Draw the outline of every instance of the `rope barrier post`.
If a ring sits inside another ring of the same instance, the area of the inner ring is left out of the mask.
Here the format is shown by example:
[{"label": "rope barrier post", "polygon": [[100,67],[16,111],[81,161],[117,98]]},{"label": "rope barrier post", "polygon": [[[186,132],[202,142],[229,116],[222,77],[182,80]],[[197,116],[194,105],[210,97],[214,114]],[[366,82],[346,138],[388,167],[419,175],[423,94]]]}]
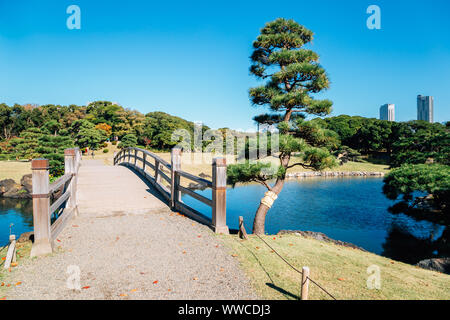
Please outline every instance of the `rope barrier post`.
[{"label": "rope barrier post", "polygon": [[[180,176],[176,174],[176,170],[181,170],[181,148],[177,147],[176,147],[172,149],[171,154],[171,193],[170,204],[172,209],[174,209],[176,205],[176,203],[180,201],[180,193],[178,190],[178,186],[180,182]],[[156,172],[156,167],[155,170]]]},{"label": "rope barrier post", "polygon": [[244,224],[243,217],[241,216],[239,216],[239,238],[247,240],[248,238],[246,230]]},{"label": "rope barrier post", "polygon": [[310,272],[309,267],[303,267],[302,270],[302,276],[301,295],[301,300],[308,300],[309,282],[309,276]]},{"label": "rope barrier post", "polygon": [[32,188],[33,210],[34,238],[34,242],[31,251],[31,257],[44,255],[52,252],[51,233],[49,208],[50,210],[49,183],[49,161],[46,159],[33,159],[31,164],[32,174]]},{"label": "rope barrier post", "polygon": [[212,200],[213,204],[212,209],[212,222],[215,232],[218,233],[229,234],[229,230],[226,221],[226,208],[227,176],[227,169],[226,158],[214,158],[212,165]]}]

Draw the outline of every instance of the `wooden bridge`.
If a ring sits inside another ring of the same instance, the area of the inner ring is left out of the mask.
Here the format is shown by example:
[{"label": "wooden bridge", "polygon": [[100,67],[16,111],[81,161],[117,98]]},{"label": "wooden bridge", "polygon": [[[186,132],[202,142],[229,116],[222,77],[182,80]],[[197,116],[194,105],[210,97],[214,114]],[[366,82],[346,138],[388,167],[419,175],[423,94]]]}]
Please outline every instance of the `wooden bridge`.
[{"label": "wooden bridge", "polygon": [[[81,151],[77,148],[65,149],[65,174],[53,183],[49,182],[49,162],[46,158],[32,160],[34,242],[30,256],[39,256],[53,252],[53,243],[72,216],[77,216],[81,211],[83,215],[97,215],[131,214],[156,210],[168,207],[212,228],[217,233],[229,233],[226,223],[226,159],[214,157],[212,165],[212,182],[181,170],[181,149],[175,147],[171,153],[171,163],[167,162],[154,153],[138,148],[123,148],[114,158],[114,166],[105,166],[99,161],[84,161],[81,166]],[[211,207],[211,218],[182,202],[181,194],[187,195]],[[191,181],[206,188],[212,188],[212,200],[181,184],[181,179]]]}]

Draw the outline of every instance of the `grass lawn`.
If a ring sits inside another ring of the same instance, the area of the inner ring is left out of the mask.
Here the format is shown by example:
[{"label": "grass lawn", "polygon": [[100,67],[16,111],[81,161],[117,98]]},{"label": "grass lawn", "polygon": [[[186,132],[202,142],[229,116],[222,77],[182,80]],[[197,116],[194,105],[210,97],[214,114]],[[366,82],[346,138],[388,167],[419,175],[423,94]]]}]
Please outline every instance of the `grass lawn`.
[{"label": "grass lawn", "polygon": [[31,162],[13,161],[0,161],[0,180],[7,179],[14,179],[16,183],[19,183],[21,178],[26,174],[30,174],[31,172]]},{"label": "grass lawn", "polygon": [[[450,275],[443,274],[423,269],[359,250],[344,247],[292,234],[294,235],[267,236],[263,237],[274,249],[299,270],[304,266],[308,266],[310,270],[310,277],[321,285],[339,300],[352,299],[450,299]],[[250,235],[248,240],[241,240],[235,235],[220,235],[230,254],[239,260],[241,266],[250,279],[257,294],[264,299],[298,299],[300,292],[301,276],[287,265],[260,240],[255,236]],[[377,265],[380,269],[381,289],[368,289],[366,284],[368,277],[367,268],[372,265]],[[332,299],[312,283],[309,284],[309,299]]]}]

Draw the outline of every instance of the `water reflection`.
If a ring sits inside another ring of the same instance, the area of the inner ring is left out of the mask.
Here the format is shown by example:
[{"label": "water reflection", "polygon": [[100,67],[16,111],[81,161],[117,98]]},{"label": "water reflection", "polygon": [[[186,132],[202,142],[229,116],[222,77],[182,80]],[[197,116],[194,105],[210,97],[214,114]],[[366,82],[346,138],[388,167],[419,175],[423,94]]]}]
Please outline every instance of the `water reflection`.
[{"label": "water reflection", "polygon": [[32,201],[27,199],[18,199],[0,198],[0,245],[2,246],[7,243],[8,243],[9,239],[10,225],[13,224],[11,232],[18,237],[24,232],[32,231],[33,227]]}]

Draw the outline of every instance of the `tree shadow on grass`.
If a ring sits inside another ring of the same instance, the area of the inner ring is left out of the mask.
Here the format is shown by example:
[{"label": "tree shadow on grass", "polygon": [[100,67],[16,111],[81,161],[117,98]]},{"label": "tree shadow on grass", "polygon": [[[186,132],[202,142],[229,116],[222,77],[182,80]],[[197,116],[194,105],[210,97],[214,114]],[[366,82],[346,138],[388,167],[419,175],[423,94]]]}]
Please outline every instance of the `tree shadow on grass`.
[{"label": "tree shadow on grass", "polygon": [[254,252],[247,247],[241,242],[235,239],[238,243],[246,249],[254,258],[264,272],[266,274],[270,281],[266,283],[266,286],[277,291],[287,298],[288,299],[294,299],[298,300],[299,298],[300,297],[276,285],[273,279],[258,257],[256,256]]}]

